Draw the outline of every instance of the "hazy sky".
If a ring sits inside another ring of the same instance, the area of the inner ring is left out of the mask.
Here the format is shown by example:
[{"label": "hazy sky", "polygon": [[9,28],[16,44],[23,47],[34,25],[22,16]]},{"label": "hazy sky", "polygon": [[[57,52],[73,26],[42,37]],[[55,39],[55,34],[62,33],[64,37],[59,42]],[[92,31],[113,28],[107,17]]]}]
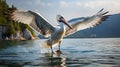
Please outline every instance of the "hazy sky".
[{"label": "hazy sky", "polygon": [[110,11],[109,15],[110,14],[120,13],[120,0],[7,0],[7,2],[9,5],[13,5],[12,4],[16,6],[19,10],[29,10],[36,11],[40,13],[42,15],[49,21],[52,23],[56,22],[56,15],[59,14],[63,15],[68,21],[69,19],[77,17],[90,16],[94,14],[102,8],[106,8],[105,9]]}]

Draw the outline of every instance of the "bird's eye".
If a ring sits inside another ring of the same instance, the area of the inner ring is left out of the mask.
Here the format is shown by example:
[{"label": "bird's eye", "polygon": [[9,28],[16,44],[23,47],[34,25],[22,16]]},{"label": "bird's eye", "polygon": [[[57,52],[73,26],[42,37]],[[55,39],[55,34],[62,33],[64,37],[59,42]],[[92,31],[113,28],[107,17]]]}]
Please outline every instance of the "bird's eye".
[{"label": "bird's eye", "polygon": [[62,22],[63,17],[61,15],[58,20],[60,22]]},{"label": "bird's eye", "polygon": [[61,15],[60,20],[64,18],[62,17]]},{"label": "bird's eye", "polygon": [[61,16],[58,21],[61,22],[62,22],[63,17]]}]

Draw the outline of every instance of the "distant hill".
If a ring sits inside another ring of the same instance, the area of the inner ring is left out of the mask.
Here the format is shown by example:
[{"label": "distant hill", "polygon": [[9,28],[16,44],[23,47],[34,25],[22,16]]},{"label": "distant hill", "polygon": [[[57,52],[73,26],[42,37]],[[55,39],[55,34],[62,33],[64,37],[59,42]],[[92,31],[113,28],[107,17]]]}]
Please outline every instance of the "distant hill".
[{"label": "distant hill", "polygon": [[115,14],[113,15],[112,15],[105,21],[101,24],[93,28],[88,29],[76,32],[76,33],[69,36],[66,38],[88,38],[92,37],[101,38],[105,38],[116,37],[120,37],[120,14]]}]

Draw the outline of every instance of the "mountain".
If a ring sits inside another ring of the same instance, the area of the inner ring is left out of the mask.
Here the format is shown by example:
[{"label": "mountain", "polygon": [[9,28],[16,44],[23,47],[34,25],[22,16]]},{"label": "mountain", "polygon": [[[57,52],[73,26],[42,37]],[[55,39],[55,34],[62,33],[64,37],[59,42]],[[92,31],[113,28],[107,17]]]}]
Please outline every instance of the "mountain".
[{"label": "mountain", "polygon": [[83,30],[76,32],[76,33],[69,36],[66,38],[89,38],[93,37],[100,38],[107,38],[116,37],[120,37],[120,14],[114,14],[110,16],[109,17],[106,21],[101,22],[103,23],[93,28]]}]

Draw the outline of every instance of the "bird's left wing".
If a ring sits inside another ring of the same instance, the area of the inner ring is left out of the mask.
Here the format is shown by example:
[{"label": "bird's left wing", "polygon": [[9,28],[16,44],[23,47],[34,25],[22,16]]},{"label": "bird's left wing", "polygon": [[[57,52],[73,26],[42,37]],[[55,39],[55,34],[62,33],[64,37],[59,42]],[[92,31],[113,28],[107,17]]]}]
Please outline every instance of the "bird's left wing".
[{"label": "bird's left wing", "polygon": [[17,10],[13,12],[11,18],[16,21],[19,22],[26,24],[27,24],[31,27],[33,27],[31,28],[42,34],[43,36],[48,37],[49,37],[54,30],[54,28],[51,24],[50,25],[48,21],[39,14],[35,12],[29,11],[17,11]]},{"label": "bird's left wing", "polygon": [[74,29],[68,29],[70,28],[66,27],[66,31],[65,36],[71,35],[72,34],[80,30],[83,30],[89,28],[94,27],[98,25],[103,21],[105,21],[108,17],[110,15],[104,15],[108,13],[108,11],[103,11],[103,9],[101,9],[98,13],[90,17],[86,17],[76,18],[73,19],[68,21],[69,23],[73,28]]}]

